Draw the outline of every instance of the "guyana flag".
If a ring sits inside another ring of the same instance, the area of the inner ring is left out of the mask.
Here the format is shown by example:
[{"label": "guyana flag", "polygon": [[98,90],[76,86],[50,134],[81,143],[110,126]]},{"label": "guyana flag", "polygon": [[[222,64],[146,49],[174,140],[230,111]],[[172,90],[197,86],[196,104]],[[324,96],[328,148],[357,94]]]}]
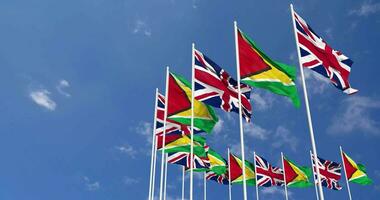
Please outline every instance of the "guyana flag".
[{"label": "guyana flag", "polygon": [[227,166],[226,161],[223,157],[213,150],[211,149],[209,149],[208,152],[208,158],[210,162],[210,171],[211,171],[218,175],[226,174],[227,170]]},{"label": "guyana flag", "polygon": [[361,164],[358,164],[350,158],[347,154],[342,151],[342,156],[345,169],[346,176],[349,181],[355,183],[362,185],[368,185],[372,184],[373,181],[367,176],[365,166]]},{"label": "guyana flag", "polygon": [[[168,101],[167,110],[168,118],[175,121],[185,125],[191,125],[191,116],[192,112],[191,108],[192,92],[190,83],[182,77],[171,73],[169,74],[168,93]],[[195,99],[194,104],[194,126],[208,133],[210,133],[218,120],[213,109],[209,106]]]},{"label": "guyana flag", "polygon": [[[232,154],[230,154],[230,164],[229,162],[230,167],[231,181],[233,183],[239,184],[243,184],[243,177],[242,164],[242,160]],[[246,181],[247,185],[255,186],[256,182],[255,176],[254,166],[253,164],[248,162],[249,161],[245,161],[245,167]]]},{"label": "guyana flag", "polygon": [[240,70],[241,82],[251,86],[266,89],[276,94],[285,96],[289,97],[295,106],[298,107],[300,106],[300,102],[296,86],[295,87],[296,72],[295,68],[291,66],[274,61],[270,58],[244,33],[238,28],[238,43]]},{"label": "guyana flag", "polygon": [[312,176],[312,172],[311,168],[296,165],[295,163],[284,156],[283,159],[285,176],[286,182],[288,187],[292,187],[303,188],[313,186],[313,183],[309,181]]},{"label": "guyana flag", "polygon": [[[169,153],[184,152],[190,153],[191,151],[191,139],[189,135],[183,135],[177,139],[170,142],[165,145],[165,153]],[[207,157],[205,145],[205,138],[198,136],[194,135],[193,143],[194,151],[193,149],[194,154],[195,154],[201,157]]]}]

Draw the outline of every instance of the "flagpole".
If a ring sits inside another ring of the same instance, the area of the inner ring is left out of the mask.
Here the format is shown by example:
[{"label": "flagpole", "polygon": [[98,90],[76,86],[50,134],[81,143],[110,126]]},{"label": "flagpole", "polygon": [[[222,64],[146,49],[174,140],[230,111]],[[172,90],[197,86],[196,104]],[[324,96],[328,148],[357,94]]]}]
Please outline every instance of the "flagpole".
[{"label": "flagpole", "polygon": [[284,164],[284,159],[283,152],[281,152],[282,166],[283,167],[284,181],[285,194],[286,200],[288,200],[287,184],[286,180],[286,176]]},{"label": "flagpole", "polygon": [[183,166],[182,169],[182,200],[184,200],[184,194],[185,186],[184,188],[185,182],[185,166]]},{"label": "flagpole", "polygon": [[231,184],[232,186],[231,181],[231,175],[230,160],[230,150],[228,147],[228,169],[229,183],[229,200],[232,200],[232,197]]},{"label": "flagpole", "polygon": [[345,173],[345,177],[346,181],[347,189],[349,196],[349,200],[353,200],[352,199],[350,188],[348,179],[346,170],[345,165],[345,161],[344,161],[342,148],[340,145],[341,160],[342,158],[343,168]]},{"label": "flagpole", "polygon": [[314,169],[313,164],[312,152],[310,150],[310,157],[311,163],[313,174],[314,185],[316,194],[317,200],[319,200],[318,190],[317,185],[318,184],[315,177],[315,173]]},{"label": "flagpole", "polygon": [[165,171],[164,175],[165,173],[164,180],[164,186],[163,199],[166,200],[167,194],[166,196],[167,188],[167,175],[168,169],[167,171],[168,164],[167,159],[168,161],[167,157],[168,159],[168,154],[165,154]]},{"label": "flagpole", "polygon": [[[296,31],[296,27],[294,15],[293,5],[291,3],[290,6],[291,10],[293,25],[293,29],[296,42],[297,52],[298,56],[299,66],[301,74],[301,76],[304,94],[305,103],[307,115],[311,141],[312,145],[312,148],[314,156],[314,160],[317,165],[317,161],[318,157],[317,152],[315,141],[311,115],[309,105],[308,95],[305,81],[303,68],[301,64],[300,59],[301,58],[298,43],[298,39]],[[321,200],[324,200],[323,190],[321,184],[318,184],[319,191],[319,195]],[[319,167],[316,167],[317,177],[318,183],[321,183],[321,179],[320,174]]]},{"label": "flagpole", "polygon": [[193,200],[193,168],[194,158],[193,151],[194,146],[193,145],[194,127],[194,93],[195,81],[194,83],[195,78],[195,74],[194,69],[195,62],[194,53],[195,49],[195,45],[196,44],[192,43],[192,78],[191,82],[192,86],[192,90],[191,95],[192,95],[191,104],[191,142],[190,165],[190,200]]},{"label": "flagpole", "polygon": [[166,127],[167,114],[168,100],[168,94],[169,72],[169,68],[167,65],[166,72],[166,80],[165,99],[165,106],[164,115],[163,134],[162,146],[161,155],[161,168],[160,185],[160,189],[159,200],[163,200],[163,194],[164,168],[165,162],[166,164],[165,157],[165,145]]},{"label": "flagpole", "polygon": [[155,182],[156,170],[157,154],[157,136],[155,132],[155,137],[154,144],[155,142],[154,151],[154,157],[153,172],[152,183],[152,187],[151,200],[155,199],[154,198],[155,188]]},{"label": "flagpole", "polygon": [[244,140],[243,126],[242,115],[241,96],[240,73],[239,51],[238,46],[237,24],[237,23],[238,22],[234,21],[235,45],[236,60],[237,76],[238,91],[239,109],[239,119],[240,131],[241,153],[243,162],[242,163],[243,173],[242,171],[243,177],[243,194],[244,200],[247,200],[247,186],[246,182],[245,163],[245,159]]},{"label": "flagpole", "polygon": [[206,178],[206,172],[204,172],[204,200],[208,199],[207,198],[207,186],[206,183],[207,185]]},{"label": "flagpole", "polygon": [[256,182],[255,180],[256,184],[255,183],[256,190],[256,200],[259,200],[259,196],[258,185],[257,177],[256,162],[256,154],[254,151],[254,164],[255,174],[255,178]]},{"label": "flagpole", "polygon": [[151,158],[150,175],[149,191],[149,195],[148,199],[152,200],[152,191],[154,190],[153,183],[153,176],[155,175],[153,171],[153,165],[155,157],[155,137],[156,124],[157,110],[157,104],[158,88],[156,88],[155,93],[155,103],[154,110],[155,108],[154,115],[154,121],[152,135],[152,141]]}]

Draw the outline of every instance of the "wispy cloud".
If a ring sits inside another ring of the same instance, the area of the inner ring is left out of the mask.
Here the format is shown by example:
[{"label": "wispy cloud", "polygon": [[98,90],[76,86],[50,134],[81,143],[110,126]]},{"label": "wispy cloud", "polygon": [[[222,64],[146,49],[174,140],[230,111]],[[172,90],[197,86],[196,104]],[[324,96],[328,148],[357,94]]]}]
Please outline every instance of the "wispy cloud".
[{"label": "wispy cloud", "polygon": [[132,158],[136,158],[135,157],[138,152],[134,149],[134,147],[128,144],[125,144],[121,146],[115,146],[115,149],[119,151],[120,153],[125,154]]},{"label": "wispy cloud", "polygon": [[371,117],[371,112],[380,109],[380,100],[375,100],[371,98],[367,97],[359,96],[350,96],[342,102],[341,106],[338,110],[337,114],[333,117],[331,125],[328,128],[328,133],[338,135],[351,133],[355,130],[360,133],[365,134],[380,135],[380,130],[379,128],[380,122]]},{"label": "wispy cloud", "polygon": [[94,182],[90,181],[90,179],[86,176],[84,176],[83,179],[85,184],[86,190],[91,191],[95,191],[99,189],[100,189],[100,183],[97,181]]},{"label": "wispy cloud", "polygon": [[137,125],[138,126],[134,128],[136,133],[137,133],[145,137],[147,142],[149,143],[147,144],[151,144],[152,142],[152,136],[153,132],[152,127],[152,123],[143,121],[141,122]]},{"label": "wispy cloud", "polygon": [[253,138],[261,140],[265,140],[268,139],[269,135],[270,135],[270,131],[265,129],[258,125],[251,123],[243,123],[244,133]]},{"label": "wispy cloud", "polygon": [[152,32],[150,28],[145,21],[141,19],[137,19],[134,24],[134,26],[132,32],[134,34],[142,34],[148,37],[150,37],[152,34]]},{"label": "wispy cloud", "polygon": [[66,97],[71,97],[71,94],[67,93],[69,92],[67,92],[63,90],[67,88],[71,86],[70,85],[68,81],[63,79],[62,80],[61,79],[56,87],[57,91],[62,95]]},{"label": "wispy cloud", "polygon": [[[262,194],[265,195],[269,196],[278,195],[284,196],[285,194],[285,192],[283,188],[273,187],[265,187],[267,188],[263,188],[261,191]],[[292,192],[288,191],[288,197],[291,197],[292,196]]]},{"label": "wispy cloud", "polygon": [[32,90],[29,94],[30,98],[38,105],[47,109],[48,110],[53,111],[55,110],[57,105],[56,102],[51,99],[49,95],[50,95],[50,92],[48,90],[44,89],[38,89],[36,90]]},{"label": "wispy cloud", "polygon": [[123,183],[126,185],[132,185],[136,184],[140,182],[140,180],[135,178],[129,177],[124,177],[123,179]]},{"label": "wispy cloud", "polygon": [[[311,70],[305,69],[304,72],[305,80],[306,78],[307,82],[308,90],[312,92],[314,94],[320,94],[325,93],[326,89],[331,86],[330,80],[315,72]],[[302,81],[300,75],[298,78],[299,85],[302,85]]]},{"label": "wispy cloud", "polygon": [[380,3],[378,2],[375,3],[371,1],[363,1],[359,8],[351,10],[351,11],[348,13],[352,15],[363,16],[368,16],[380,12]]},{"label": "wispy cloud", "polygon": [[292,151],[296,151],[299,141],[297,137],[292,134],[291,133],[288,129],[282,126],[277,127],[277,128],[273,137],[273,140],[272,147],[277,148],[283,147],[284,146],[288,146],[290,147]]},{"label": "wispy cloud", "polygon": [[215,134],[219,134],[223,129],[224,120],[221,118],[219,118],[219,120],[216,124],[213,129],[213,131]]},{"label": "wispy cloud", "polygon": [[252,107],[256,110],[260,111],[264,111],[269,109],[273,106],[275,99],[274,95],[273,94],[269,92],[265,92],[258,90],[253,90],[250,97],[252,100],[254,106]]}]

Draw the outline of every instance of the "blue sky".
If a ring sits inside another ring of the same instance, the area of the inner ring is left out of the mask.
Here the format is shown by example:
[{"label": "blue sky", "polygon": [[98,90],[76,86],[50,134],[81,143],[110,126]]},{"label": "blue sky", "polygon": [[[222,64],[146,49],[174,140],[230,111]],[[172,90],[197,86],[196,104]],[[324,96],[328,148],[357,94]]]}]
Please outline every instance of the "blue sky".
[{"label": "blue sky", "polygon": [[[196,47],[236,77],[233,30],[233,20],[237,20],[240,28],[253,38],[267,54],[277,60],[297,66],[297,59],[288,1],[274,1],[158,0],[137,1],[119,0],[70,0],[62,1],[40,0],[33,1],[13,0],[1,0],[0,5],[0,62],[2,71],[0,81],[2,97],[0,104],[0,198],[24,200],[109,199],[145,199],[148,191],[150,156],[149,139],[152,125],[155,87],[164,88],[165,65],[170,65],[174,71],[190,79],[191,43],[195,41]],[[365,187],[351,184],[354,199],[376,199],[380,194],[380,163],[378,154],[380,134],[380,94],[375,81],[379,70],[378,66],[380,23],[380,5],[378,1],[364,0],[334,1],[292,1],[298,13],[334,48],[342,51],[354,61],[350,78],[352,86],[359,89],[359,93],[353,96],[346,96],[315,74],[306,72],[319,156],[339,162],[339,144],[343,147],[351,157],[367,166],[369,176],[374,179],[374,185]],[[304,104],[296,110],[288,100],[258,89],[252,93],[253,123],[245,125],[246,145],[247,154],[251,160],[253,150],[276,165],[280,162],[280,151],[301,165],[310,165],[308,152],[311,147]],[[229,146],[235,154],[239,152],[238,115],[219,112],[220,122],[214,132],[207,137],[209,145],[225,156]],[[180,172],[178,166],[169,166],[168,196],[173,199],[180,197]],[[227,187],[210,182],[208,186],[208,199],[228,199]],[[315,199],[314,188],[301,190],[291,189],[291,199]],[[282,199],[282,188],[260,189],[260,195],[266,199]],[[348,197],[345,188],[340,192],[324,190],[327,199],[343,199]],[[198,200],[202,195],[201,176],[197,175],[195,193]],[[241,186],[233,186],[233,197],[241,200]],[[254,198],[254,188],[249,188],[249,198]]]}]

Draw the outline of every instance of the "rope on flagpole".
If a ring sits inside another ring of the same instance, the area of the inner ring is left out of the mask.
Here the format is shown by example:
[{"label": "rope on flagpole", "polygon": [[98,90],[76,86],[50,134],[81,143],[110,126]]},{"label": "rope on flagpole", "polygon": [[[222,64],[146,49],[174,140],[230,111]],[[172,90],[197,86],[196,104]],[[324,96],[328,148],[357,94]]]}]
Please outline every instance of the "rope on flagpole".
[{"label": "rope on flagpole", "polygon": [[245,159],[244,140],[243,125],[242,114],[241,97],[240,72],[239,52],[238,47],[238,40],[237,27],[237,23],[238,22],[234,21],[235,45],[236,60],[237,76],[238,91],[239,109],[239,117],[240,133],[241,151],[242,161],[243,159],[242,165],[243,171],[242,169],[243,181],[243,194],[244,200],[247,200],[247,186],[246,182],[245,163]]},{"label": "rope on flagpole", "polygon": [[[299,62],[299,66],[301,74],[302,85],[303,87],[304,95],[306,110],[310,135],[312,145],[312,149],[314,156],[314,160],[317,165],[317,161],[318,157],[317,152],[313,128],[311,115],[309,105],[308,95],[307,91],[306,82],[305,80],[303,68],[301,64],[300,57],[301,59],[298,43],[298,39],[296,31],[296,25],[295,23],[293,6],[294,5],[290,4],[291,11],[293,24],[293,29],[295,37],[297,50],[298,58]],[[321,200],[324,200],[323,190],[321,184],[321,179],[320,174],[319,167],[316,167],[317,177],[318,183],[319,195]]]},{"label": "rope on flagpole", "polygon": [[182,169],[182,200],[184,200],[184,194],[185,186],[184,188],[185,182],[185,166],[183,166]]},{"label": "rope on flagpole", "polygon": [[160,189],[159,200],[163,200],[163,189],[164,173],[165,157],[165,146],[166,126],[167,114],[168,98],[168,94],[169,76],[169,68],[167,65],[166,72],[166,80],[165,99],[165,104],[164,115],[163,134],[162,146],[161,155],[161,168],[160,185]]},{"label": "rope on flagpole", "polygon": [[167,177],[168,169],[167,171],[168,164],[167,159],[168,161],[167,157],[168,159],[168,154],[165,154],[165,171],[164,175],[165,173],[164,182],[164,188],[163,199],[166,200],[167,194],[166,196],[167,190]]},{"label": "rope on flagpole", "polygon": [[346,170],[345,165],[345,161],[344,161],[342,148],[340,145],[341,160],[342,158],[343,168],[345,173],[345,177],[346,181],[347,189],[349,197],[349,200],[353,200],[352,199],[350,188],[348,179]]},{"label": "rope on flagpole", "polygon": [[206,178],[206,172],[204,172],[204,200],[207,200],[207,186],[206,183],[207,185]]},{"label": "rope on flagpole", "polygon": [[193,200],[193,169],[194,157],[193,153],[194,144],[193,146],[194,126],[194,94],[195,80],[194,82],[195,74],[194,68],[195,62],[194,53],[195,49],[195,45],[196,44],[192,43],[192,89],[191,96],[192,94],[191,105],[191,144],[190,163],[190,200]]},{"label": "rope on flagpole", "polygon": [[286,200],[288,200],[287,184],[286,179],[286,174],[284,164],[284,159],[283,152],[281,152],[282,166],[283,167],[284,181],[285,194]]},{"label": "rope on flagpole", "polygon": [[154,121],[152,135],[152,141],[151,158],[150,174],[149,187],[149,195],[148,199],[152,200],[152,191],[154,190],[153,185],[153,176],[155,176],[154,171],[153,173],[153,168],[155,156],[155,136],[156,126],[157,108],[157,104],[158,88],[156,88],[155,93],[155,98],[154,115]]},{"label": "rope on flagpole", "polygon": [[254,151],[254,163],[255,175],[256,185],[255,183],[256,191],[256,200],[259,200],[259,196],[258,185],[257,175],[256,164],[256,154]]}]

